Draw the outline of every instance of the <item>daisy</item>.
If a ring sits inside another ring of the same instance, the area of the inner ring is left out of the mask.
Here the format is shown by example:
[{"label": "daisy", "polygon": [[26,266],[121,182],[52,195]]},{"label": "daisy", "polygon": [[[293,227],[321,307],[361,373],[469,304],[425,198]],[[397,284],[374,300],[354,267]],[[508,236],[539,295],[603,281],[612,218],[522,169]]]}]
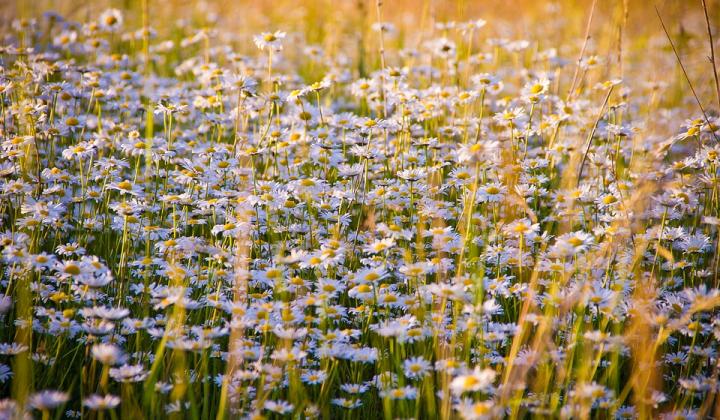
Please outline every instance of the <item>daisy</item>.
[{"label": "daisy", "polygon": [[528,219],[517,219],[509,224],[503,227],[503,231],[507,234],[513,237],[523,237],[528,241],[532,241],[536,238],[540,228],[539,224],[533,223]]},{"label": "daisy", "polygon": [[411,400],[417,398],[417,388],[410,386],[404,386],[406,387],[386,389],[380,391],[379,394],[381,398],[388,398],[392,400],[404,400],[406,399]]},{"label": "daisy", "polygon": [[99,344],[92,347],[92,351],[91,351],[93,358],[99,361],[105,365],[114,365],[124,363],[125,357],[120,348],[115,345],[111,344]]},{"label": "daisy", "polygon": [[306,383],[311,385],[315,385],[323,383],[327,379],[327,374],[325,371],[317,370],[305,371],[301,376],[301,380]]},{"label": "daisy", "polygon": [[414,379],[419,379],[424,377],[428,375],[431,369],[431,365],[429,361],[425,360],[422,356],[406,359],[403,363],[404,374],[407,378]]},{"label": "daisy", "polygon": [[277,31],[273,32],[264,32],[260,34],[253,37],[254,44],[261,50],[270,49],[277,51],[282,50],[282,40],[286,37],[286,33],[282,31]]},{"label": "daisy", "polygon": [[476,200],[481,203],[488,202],[494,203],[501,202],[504,196],[507,192],[507,188],[503,184],[499,183],[491,183],[483,185],[479,188],[478,188]]},{"label": "daisy", "polygon": [[119,397],[112,395],[108,394],[103,396],[95,394],[93,394],[83,400],[83,405],[92,410],[105,410],[112,409],[116,407],[120,404],[121,400]]},{"label": "daisy", "polygon": [[458,376],[454,378],[450,385],[452,392],[457,395],[460,395],[466,392],[475,392],[489,388],[492,384],[496,376],[496,372],[491,369],[481,369],[480,367],[476,367],[473,371]]},{"label": "daisy", "polygon": [[391,248],[395,245],[395,241],[391,238],[383,238],[385,239],[376,240],[372,243],[364,247],[363,251],[368,254],[375,254],[383,252]]},{"label": "daisy", "polygon": [[69,399],[69,395],[63,392],[52,390],[43,390],[29,396],[28,401],[29,406],[38,410],[51,410],[66,403]]},{"label": "daisy", "polygon": [[100,15],[99,22],[100,27],[104,30],[110,32],[116,32],[122,27],[123,23],[123,16],[121,12],[117,9],[107,9]]},{"label": "daisy", "polygon": [[264,408],[270,411],[283,415],[288,414],[292,412],[294,408],[293,404],[289,403],[290,402],[280,400],[276,401],[272,400],[267,400],[264,404]]}]

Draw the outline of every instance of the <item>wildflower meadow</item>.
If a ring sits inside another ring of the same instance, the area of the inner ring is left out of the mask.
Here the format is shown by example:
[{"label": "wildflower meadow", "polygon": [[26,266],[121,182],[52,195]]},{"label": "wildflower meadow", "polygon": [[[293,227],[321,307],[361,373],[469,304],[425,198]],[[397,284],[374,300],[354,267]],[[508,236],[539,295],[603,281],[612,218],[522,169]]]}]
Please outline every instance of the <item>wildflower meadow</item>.
[{"label": "wildflower meadow", "polygon": [[715,0],[487,0],[268,0],[225,2],[210,0],[9,0],[0,4],[0,419],[497,419],[687,419],[720,418],[720,105],[720,4]]}]

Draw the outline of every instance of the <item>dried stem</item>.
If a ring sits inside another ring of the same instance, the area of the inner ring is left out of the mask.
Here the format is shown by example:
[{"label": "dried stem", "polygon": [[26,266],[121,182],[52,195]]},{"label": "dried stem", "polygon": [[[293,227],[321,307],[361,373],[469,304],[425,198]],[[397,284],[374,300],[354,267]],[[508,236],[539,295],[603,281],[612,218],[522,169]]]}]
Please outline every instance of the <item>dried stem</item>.
[{"label": "dried stem", "polygon": [[720,81],[718,77],[718,71],[716,65],[714,46],[714,42],[710,24],[706,0],[701,0],[703,8],[710,47],[710,55],[709,59],[711,62],[713,70],[713,75],[716,89],[716,93],[718,104],[718,108],[720,111]]},{"label": "dried stem", "polygon": [[[706,112],[697,94],[689,77],[680,57],[672,40],[669,34],[662,18],[657,7],[654,8],[662,26],[662,28],[671,46],[675,56],[680,66],[685,78],[698,105],[708,125],[711,124]],[[717,142],[718,139],[714,132],[711,131]]]},{"label": "dried stem", "polygon": [[581,63],[585,53],[590,36],[590,31],[593,18],[597,1],[598,0],[593,0],[593,1],[586,26],[583,45],[582,46],[580,54],[577,61],[570,89],[567,96],[568,101],[573,97],[576,87],[580,70]]}]

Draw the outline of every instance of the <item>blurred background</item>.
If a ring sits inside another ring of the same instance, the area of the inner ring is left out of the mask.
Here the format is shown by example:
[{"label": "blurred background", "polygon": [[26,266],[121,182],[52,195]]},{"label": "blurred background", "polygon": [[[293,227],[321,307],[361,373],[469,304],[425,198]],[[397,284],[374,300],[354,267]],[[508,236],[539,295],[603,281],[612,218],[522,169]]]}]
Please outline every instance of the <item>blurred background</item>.
[{"label": "blurred background", "polygon": [[[237,29],[239,33],[251,33],[255,30],[266,30],[273,26],[281,25],[285,28],[304,31],[311,42],[333,32],[353,33],[362,30],[362,21],[376,21],[375,0],[101,0],[1,0],[2,24],[7,25],[14,17],[31,18],[47,11],[55,11],[72,20],[82,21],[91,19],[109,7],[126,11],[128,25],[140,24],[140,13],[146,1],[152,19],[151,26],[160,31],[180,19],[190,20],[196,24],[212,24],[225,29]],[[435,22],[460,21],[479,18],[496,21],[495,29],[501,32],[505,30],[520,36],[536,33],[548,34],[547,27],[557,28],[557,38],[569,35],[582,36],[592,0],[384,0],[383,5],[384,20],[394,23],[402,37],[412,38],[412,33],[419,28],[430,28]],[[658,7],[666,21],[672,22],[677,30],[703,29],[701,0],[599,0],[593,25],[594,33],[602,38],[610,36],[616,31],[611,25],[617,24],[627,10],[627,33],[631,36],[656,36],[661,29],[654,8]],[[720,22],[720,0],[706,0],[712,22]]]},{"label": "blurred background", "polygon": [[[379,62],[377,37],[371,26],[378,22],[376,0],[51,0],[0,0],[0,26],[8,30],[13,20],[39,18],[44,12],[55,11],[70,21],[85,22],[94,20],[107,8],[121,9],[125,17],[123,31],[134,31],[143,28],[143,10],[147,10],[148,22],[157,42],[169,39],[178,42],[199,30],[210,30],[210,45],[218,45],[212,38],[230,45],[239,54],[257,54],[251,37],[263,31],[282,30],[288,32],[289,42],[284,54],[292,61],[294,54],[306,54],[305,46],[316,45],[330,55],[340,52],[354,59],[361,57],[369,63],[369,69]],[[692,101],[685,81],[655,12],[657,6],[686,66],[692,70],[690,76],[703,97],[712,94],[712,75],[707,58],[710,53],[701,0],[597,0],[591,26],[587,54],[600,56],[608,66],[607,77],[639,77],[643,80],[668,82],[678,88],[672,90],[676,100]],[[386,51],[418,48],[430,37],[445,35],[437,23],[483,19],[489,23],[480,31],[483,39],[531,40],[530,53],[555,48],[559,57],[574,60],[583,41],[593,0],[385,0],[382,6],[382,21],[391,23],[393,27],[386,37]],[[720,0],[706,0],[717,45],[720,20]],[[388,56],[389,65],[398,64],[398,57]]]}]

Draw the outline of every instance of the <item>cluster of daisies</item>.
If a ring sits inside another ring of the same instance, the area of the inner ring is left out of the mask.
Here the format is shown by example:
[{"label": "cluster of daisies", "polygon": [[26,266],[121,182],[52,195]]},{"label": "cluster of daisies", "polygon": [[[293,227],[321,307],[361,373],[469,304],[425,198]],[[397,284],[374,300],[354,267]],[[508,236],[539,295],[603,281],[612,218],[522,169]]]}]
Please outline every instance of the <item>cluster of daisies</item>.
[{"label": "cluster of daisies", "polygon": [[[54,14],[14,23],[0,51],[0,418],[175,416],[186,418],[483,418],[528,416],[576,418],[701,417],[711,414],[718,385],[720,327],[718,282],[720,206],[720,118],[663,100],[667,82],[649,82],[629,69],[621,80],[610,57],[549,48],[540,41],[493,37],[484,20],[440,23],[413,48],[395,48],[397,33],[389,21],[373,25],[368,42],[390,45],[371,61],[350,48],[300,47],[302,34],[278,31],[259,34],[244,44],[211,30],[179,26],[177,40],[162,40],[152,28],[132,28],[119,10],[107,10],[94,21],[77,24]],[[291,60],[284,55],[290,48],[306,48]]]}]

